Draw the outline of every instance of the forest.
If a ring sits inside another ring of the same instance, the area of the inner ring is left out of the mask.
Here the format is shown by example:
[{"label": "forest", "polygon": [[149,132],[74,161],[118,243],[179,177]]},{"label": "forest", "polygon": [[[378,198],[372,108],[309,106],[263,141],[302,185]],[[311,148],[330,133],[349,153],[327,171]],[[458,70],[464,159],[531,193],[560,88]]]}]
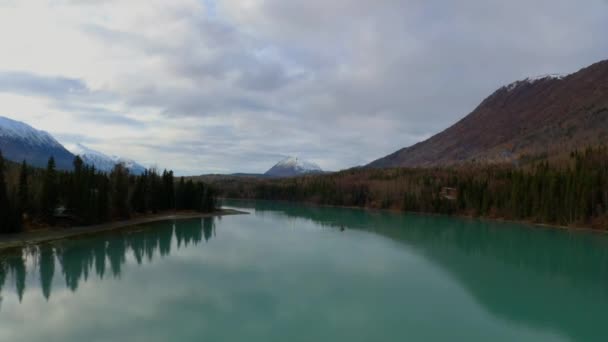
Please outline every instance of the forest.
[{"label": "forest", "polygon": [[72,171],[57,171],[54,159],[50,157],[46,169],[39,169],[28,166],[25,160],[21,165],[5,161],[0,150],[0,234],[18,233],[28,228],[55,226],[91,225],[116,220],[127,219],[133,216],[174,210],[212,212],[216,207],[216,192],[212,187],[200,182],[187,181],[183,178],[176,182],[172,171],[165,170],[161,173],[154,169],[147,170],[143,175],[131,175],[123,165],[119,164],[109,173],[100,172],[93,167],[85,164],[79,156],[74,159]]},{"label": "forest", "polygon": [[326,175],[314,175],[283,179],[223,178],[214,180],[213,184],[223,197],[294,201],[325,205],[398,210],[411,212],[443,214],[513,220],[556,225],[586,227],[608,230],[608,148],[598,147],[570,153],[566,158],[551,162],[546,159],[535,160],[519,165],[490,165],[471,162],[471,164],[429,169],[415,168],[373,169],[356,168]]}]

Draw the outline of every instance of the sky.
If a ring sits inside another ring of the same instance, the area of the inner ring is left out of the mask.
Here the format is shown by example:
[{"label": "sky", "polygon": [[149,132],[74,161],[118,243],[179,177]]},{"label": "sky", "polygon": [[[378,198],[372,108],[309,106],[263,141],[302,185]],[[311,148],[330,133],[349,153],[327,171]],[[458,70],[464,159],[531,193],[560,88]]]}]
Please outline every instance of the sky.
[{"label": "sky", "polygon": [[49,132],[68,148],[78,143],[103,152],[127,157],[149,166],[174,169],[181,176],[208,173],[263,172],[284,157],[293,155],[319,164],[324,170],[338,170],[368,163],[394,151],[430,137],[460,120],[496,89],[517,80],[550,73],[570,73],[608,57],[608,0],[443,0],[289,0],[0,0],[0,114]]}]

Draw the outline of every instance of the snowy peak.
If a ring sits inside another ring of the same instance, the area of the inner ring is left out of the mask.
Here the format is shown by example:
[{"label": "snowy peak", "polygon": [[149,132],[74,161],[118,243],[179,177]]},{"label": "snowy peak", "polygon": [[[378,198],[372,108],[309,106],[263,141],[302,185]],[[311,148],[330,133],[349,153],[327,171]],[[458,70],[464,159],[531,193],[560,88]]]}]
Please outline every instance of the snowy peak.
[{"label": "snowy peak", "polygon": [[38,167],[45,167],[50,157],[54,157],[56,165],[59,169],[67,170],[71,169],[74,156],[68,151],[55,139],[48,133],[44,131],[38,130],[24,123],[6,117],[0,116],[0,149],[6,159],[16,162],[26,161],[31,165]]},{"label": "snowy peak", "polygon": [[75,155],[79,155],[82,159],[83,156],[93,157],[94,156],[101,158],[105,158],[110,159],[110,157],[102,153],[89,148],[79,143],[74,146],[74,147],[70,149]]},{"label": "snowy peak", "polygon": [[1,116],[0,117],[0,149],[6,158],[15,162],[19,162],[26,160],[29,164],[39,167],[45,167],[50,157],[54,157],[58,168],[68,170],[72,169],[75,155],[79,155],[86,164],[94,166],[99,170],[106,172],[112,171],[116,164],[122,164],[129,169],[132,174],[140,175],[147,169],[135,161],[117,156],[109,156],[80,144],[75,145],[72,149],[73,154],[69,151],[47,132],[36,129],[24,123]]},{"label": "snowy peak", "polygon": [[44,131],[34,129],[34,128],[22,122],[17,121],[1,116],[0,117],[0,137],[7,139],[14,139],[19,140],[32,146],[38,146],[61,147],[61,145],[48,133]]},{"label": "snowy peak", "polygon": [[74,154],[80,156],[84,163],[88,165],[93,166],[97,169],[104,172],[109,172],[113,169],[116,164],[114,160],[109,156],[102,153],[89,148],[81,144],[77,144],[74,148],[71,149]]},{"label": "snowy peak", "polygon": [[276,166],[286,167],[290,167],[300,171],[323,171],[317,164],[303,160],[296,157],[288,157],[276,164]]},{"label": "snowy peak", "polygon": [[563,79],[569,75],[567,74],[559,74],[556,73],[552,74],[546,74],[533,77],[527,77],[525,81],[531,82],[540,81],[538,80],[554,79],[559,80]]},{"label": "snowy peak", "polygon": [[81,157],[85,164],[92,165],[97,169],[104,172],[110,172],[118,164],[124,165],[133,174],[140,175],[145,172],[146,168],[140,164],[130,159],[123,158],[118,156],[110,156],[98,151],[89,148],[81,144],[77,144],[72,149],[73,153]]},{"label": "snowy peak", "polygon": [[532,77],[525,78],[527,79],[517,81],[503,87],[503,88],[510,92],[519,87],[523,85],[530,85],[539,82],[543,81],[562,80],[569,76],[568,74],[546,74]]},{"label": "snowy peak", "polygon": [[323,171],[317,164],[300,159],[296,157],[287,157],[279,162],[264,174],[267,176],[274,177],[289,177],[301,175],[305,174],[318,173],[322,173]]}]

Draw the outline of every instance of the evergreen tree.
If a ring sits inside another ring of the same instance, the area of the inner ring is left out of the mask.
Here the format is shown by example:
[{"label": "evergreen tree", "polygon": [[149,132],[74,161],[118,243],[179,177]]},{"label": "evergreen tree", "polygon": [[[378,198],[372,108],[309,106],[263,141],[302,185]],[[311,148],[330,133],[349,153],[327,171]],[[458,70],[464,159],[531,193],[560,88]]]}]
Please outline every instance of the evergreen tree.
[{"label": "evergreen tree", "polygon": [[101,174],[96,177],[97,179],[96,183],[97,183],[98,194],[97,195],[97,213],[96,218],[97,222],[104,222],[108,220],[110,211],[110,190],[109,181],[105,174]]},{"label": "evergreen tree", "polygon": [[173,172],[171,171],[164,170],[162,177],[162,190],[163,208],[164,210],[175,209],[175,196],[174,179]]},{"label": "evergreen tree", "polygon": [[11,216],[11,210],[7,192],[7,185],[5,179],[5,169],[4,160],[1,150],[0,153],[0,233],[8,233],[12,230],[10,226]]},{"label": "evergreen tree", "polygon": [[27,214],[29,210],[30,197],[28,177],[28,166],[26,161],[24,160],[21,166],[19,180],[19,191],[18,193],[20,214]]},{"label": "evergreen tree", "polygon": [[87,179],[86,168],[82,159],[78,156],[75,156],[73,163],[74,169],[72,173],[69,174],[69,192],[67,202],[67,207],[73,211],[74,215],[82,219],[86,216],[87,209],[87,205],[90,205],[88,196],[90,189],[87,183]]},{"label": "evergreen tree", "polygon": [[131,197],[131,207],[135,212],[142,213],[146,213],[148,208],[147,207],[146,199],[147,195],[147,171],[140,176],[136,178],[133,193]]},{"label": "evergreen tree", "polygon": [[130,213],[128,197],[129,189],[129,180],[128,171],[122,164],[117,164],[110,175],[111,187],[111,203],[112,213],[115,218],[125,219],[130,217]]},{"label": "evergreen tree", "polygon": [[47,167],[45,172],[42,186],[41,203],[40,207],[42,212],[43,217],[50,223],[54,223],[54,212],[58,205],[59,201],[57,174],[55,168],[55,162],[53,157],[51,157],[48,162]]},{"label": "evergreen tree", "polygon": [[176,187],[175,194],[175,205],[176,209],[181,210],[186,209],[184,208],[185,202],[184,194],[185,188],[185,181],[184,177],[180,177],[180,179]]}]

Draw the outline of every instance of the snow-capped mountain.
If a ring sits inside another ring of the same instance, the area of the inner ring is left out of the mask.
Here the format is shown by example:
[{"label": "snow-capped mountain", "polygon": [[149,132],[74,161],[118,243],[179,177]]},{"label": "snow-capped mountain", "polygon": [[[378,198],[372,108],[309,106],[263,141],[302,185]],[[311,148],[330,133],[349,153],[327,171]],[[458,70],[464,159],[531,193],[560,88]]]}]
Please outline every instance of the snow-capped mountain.
[{"label": "snow-capped mountain", "polygon": [[81,144],[77,144],[71,149],[73,153],[81,157],[85,164],[91,165],[100,171],[109,172],[118,164],[122,164],[129,170],[131,174],[140,175],[145,172],[146,168],[140,164],[130,159],[123,158],[118,156],[109,156],[101,152],[89,148]]},{"label": "snow-capped mountain", "polygon": [[532,160],[536,158],[560,160],[572,151],[605,145],[608,140],[608,60],[603,60],[570,75],[545,75],[527,78],[501,87],[480,103],[472,112],[450,127],[426,140],[402,149],[368,164],[368,167],[379,168],[407,167],[411,168],[477,164],[481,163],[496,164],[517,164],[521,161]]},{"label": "snow-capped mountain", "polygon": [[323,171],[317,164],[300,159],[296,157],[288,157],[279,162],[266,172],[264,176],[275,177],[291,177],[306,174],[323,173]]},{"label": "snow-capped mountain", "polygon": [[125,166],[129,170],[131,174],[137,175],[141,175],[145,172],[147,168],[141,164],[140,164],[135,161],[134,160],[122,157],[117,157],[116,161],[121,164]]},{"label": "snow-capped mountain", "polygon": [[47,132],[38,130],[24,123],[1,116],[0,117],[0,149],[6,159],[18,162],[25,160],[31,165],[39,167],[46,167],[49,157],[53,156],[56,162],[57,168],[67,170],[72,168],[74,156]]},{"label": "snow-capped mountain", "polygon": [[503,87],[509,92],[523,85],[528,85],[533,84],[537,82],[543,81],[560,80],[564,80],[569,74],[546,74],[542,75],[533,77],[529,77],[523,80],[519,80]]}]

